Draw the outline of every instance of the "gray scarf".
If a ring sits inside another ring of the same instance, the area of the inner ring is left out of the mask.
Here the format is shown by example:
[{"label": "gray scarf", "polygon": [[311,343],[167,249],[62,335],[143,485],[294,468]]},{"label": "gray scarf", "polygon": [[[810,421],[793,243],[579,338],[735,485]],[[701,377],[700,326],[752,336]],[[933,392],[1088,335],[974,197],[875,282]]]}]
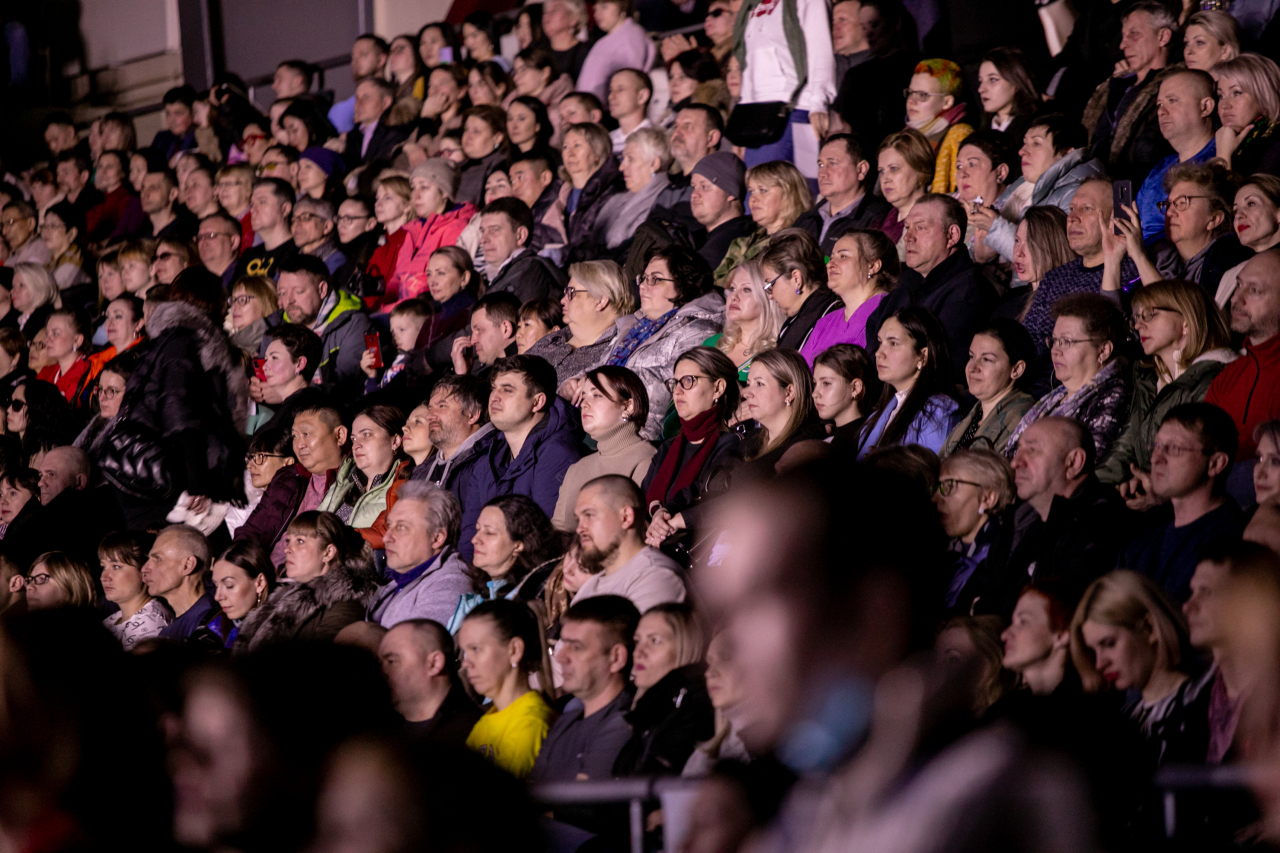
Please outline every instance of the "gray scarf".
[{"label": "gray scarf", "polygon": [[607,200],[601,210],[601,221],[606,223],[606,246],[610,249],[616,249],[632,237],[640,226],[646,221],[659,194],[669,186],[669,179],[665,173],[658,173],[653,176],[648,184],[637,192],[628,192],[616,195]]}]

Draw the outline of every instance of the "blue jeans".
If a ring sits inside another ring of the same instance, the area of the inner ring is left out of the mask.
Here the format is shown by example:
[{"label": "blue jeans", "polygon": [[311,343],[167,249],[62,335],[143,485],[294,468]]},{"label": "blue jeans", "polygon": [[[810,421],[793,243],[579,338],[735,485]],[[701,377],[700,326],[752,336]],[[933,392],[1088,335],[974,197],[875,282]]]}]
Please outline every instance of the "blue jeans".
[{"label": "blue jeans", "polygon": [[808,124],[808,110],[793,110],[788,120],[788,127],[779,141],[757,148],[749,148],[744,151],[744,164],[749,168],[768,162],[779,160],[793,162],[795,154],[793,139],[794,124]]}]

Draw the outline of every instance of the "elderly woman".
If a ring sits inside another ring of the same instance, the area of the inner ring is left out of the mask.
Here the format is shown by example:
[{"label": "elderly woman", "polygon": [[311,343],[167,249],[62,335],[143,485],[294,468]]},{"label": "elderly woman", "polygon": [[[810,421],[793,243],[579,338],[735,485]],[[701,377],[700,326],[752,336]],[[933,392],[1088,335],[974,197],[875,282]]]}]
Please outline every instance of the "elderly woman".
[{"label": "elderly woman", "polygon": [[[411,178],[413,210],[418,218],[404,226],[405,238],[386,288],[388,293],[395,292],[397,301],[422,295],[428,288],[428,265],[431,257],[439,247],[454,245],[477,211],[471,203],[455,203],[461,175],[453,164],[442,158],[433,158],[414,168]],[[392,303],[383,305],[385,311],[389,311]]]},{"label": "elderly woman", "polygon": [[608,133],[599,124],[572,124],[565,130],[562,150],[564,181],[559,198],[565,209],[568,258],[570,262],[598,259],[599,247],[594,238],[602,223],[601,215],[609,198],[625,191],[625,182],[612,153],[612,143]]},{"label": "elderly woman", "polygon": [[589,371],[584,378],[580,407],[583,430],[596,443],[597,451],[579,460],[566,471],[552,520],[558,529],[571,531],[576,528],[575,507],[578,493],[586,483],[600,476],[618,474],[629,477],[638,484],[643,483],[656,449],[638,435],[639,427],[647,421],[649,399],[638,376],[625,368],[606,365]]},{"label": "elderly woman", "polygon": [[731,484],[734,469],[742,463],[743,443],[741,435],[729,426],[735,418],[740,398],[736,367],[723,353],[708,347],[697,347],[681,354],[675,365],[670,383],[673,402],[680,424],[680,431],[662,444],[642,484],[651,518],[646,537],[648,544],[657,546],[680,530],[698,528],[703,502],[726,492]]},{"label": "elderly woman", "polygon": [[995,199],[984,197],[984,204],[975,209],[970,208],[970,224],[986,231],[983,244],[1006,260],[1014,261],[1014,245],[1017,226],[1032,206],[1056,206],[1065,213],[1076,190],[1085,179],[1102,173],[1104,166],[1096,159],[1085,159],[1086,137],[1079,123],[1060,114],[1050,114],[1034,118],[1019,143],[1020,175]]},{"label": "elderly woman", "polygon": [[1126,252],[1133,261],[1145,285],[1168,279],[1183,279],[1197,283],[1209,293],[1216,293],[1225,273],[1253,255],[1252,250],[1243,247],[1232,231],[1233,205],[1236,188],[1233,175],[1219,164],[1187,164],[1175,165],[1163,178],[1168,200],[1156,204],[1164,212],[1166,237],[1148,247],[1143,244],[1143,231],[1136,207],[1129,207],[1130,220],[1115,218],[1115,227],[1124,235],[1122,240],[1113,240],[1110,229],[1103,228],[1104,248],[1113,257],[1103,280],[1103,290],[1119,290],[1119,261]]},{"label": "elderly woman", "polygon": [[[1150,284],[1134,292],[1131,310],[1132,322],[1146,358],[1133,367],[1133,397],[1127,427],[1104,462],[1096,468],[1101,482],[1121,484],[1121,493],[1150,493],[1149,476],[1152,444],[1160,424],[1167,413],[1180,404],[1203,401],[1212,382],[1225,365],[1237,357],[1231,346],[1231,334],[1225,319],[1215,303],[1197,285],[1175,280]],[[1139,473],[1131,473],[1131,465]]]},{"label": "elderly woman", "polygon": [[1243,35],[1240,25],[1228,11],[1215,9],[1208,11],[1197,11],[1186,22],[1183,38],[1183,60],[1188,68],[1213,73],[1218,64],[1231,60],[1239,56]]},{"label": "elderly woman", "polygon": [[880,231],[854,230],[845,233],[836,243],[826,267],[828,288],[841,302],[837,308],[817,320],[809,337],[799,349],[811,366],[819,354],[835,344],[850,343],[866,348],[866,322],[889,291],[896,286],[901,266],[894,243]]},{"label": "elderly woman", "polygon": [[725,290],[725,324],[723,332],[709,337],[702,345],[717,348],[728,356],[738,368],[740,382],[747,382],[750,365],[755,356],[775,346],[784,317],[778,303],[769,297],[762,268],[758,261],[748,261],[738,266],[734,271]]},{"label": "elderly woman", "polygon": [[925,59],[918,63],[903,95],[906,100],[907,127],[923,133],[936,153],[934,170],[931,178],[931,191],[938,193],[954,192],[956,188],[955,168],[959,145],[974,129],[961,121],[967,109],[965,104],[957,101],[963,82],[963,71],[957,64],[947,59]]},{"label": "elderly woman", "polygon": [[[1272,175],[1258,174],[1252,176],[1236,193],[1233,205],[1233,228],[1242,246],[1256,253],[1266,251],[1280,245],[1280,179]],[[1226,311],[1236,288],[1238,276],[1245,262],[1241,262],[1223,274],[1214,297],[1215,303]]]},{"label": "elderly woman", "polygon": [[649,401],[649,417],[640,434],[649,441],[663,437],[663,424],[672,396],[667,384],[678,355],[697,345],[722,328],[724,319],[724,299],[712,286],[710,269],[703,258],[691,249],[676,244],[650,250],[646,260],[645,272],[639,279],[640,306],[630,327],[621,333],[606,363],[627,367],[642,378]]},{"label": "elderly woman", "polygon": [[904,256],[904,249],[901,243],[905,219],[916,202],[928,192],[934,170],[934,152],[927,139],[918,131],[907,129],[890,135],[883,140],[878,151],[878,173],[881,192],[892,208],[877,228],[897,244],[900,261]]},{"label": "elderly woman", "polygon": [[804,347],[817,320],[839,309],[840,299],[827,288],[827,272],[821,250],[811,235],[802,229],[791,228],[771,238],[760,258],[766,291],[785,316],[778,338],[778,347],[799,351]]},{"label": "elderly woman", "polygon": [[944,601],[946,608],[954,612],[969,613],[972,605],[995,579],[987,576],[983,569],[994,542],[1009,522],[1004,512],[1016,498],[1014,473],[1008,461],[991,449],[964,449],[956,452],[943,461],[934,499],[944,531],[951,539],[950,553],[953,560],[953,570]]},{"label": "elderly woman", "polygon": [[795,165],[780,161],[771,161],[746,170],[745,181],[748,192],[749,212],[757,227],[754,232],[734,239],[713,276],[717,287],[723,287],[734,269],[743,262],[754,258],[762,252],[771,237],[785,229],[793,227],[798,217],[813,206],[813,198],[807,181]]},{"label": "elderly woman", "polygon": [[263,276],[246,276],[237,280],[232,288],[229,311],[226,324],[232,343],[251,355],[256,355],[267,328],[266,319],[278,310],[275,286],[271,280]]},{"label": "elderly woman", "polygon": [[[992,205],[998,209],[1010,172],[1007,149],[1002,133],[988,130],[976,132],[967,137],[961,145],[957,157],[957,190],[951,195],[962,202],[966,212],[977,210],[990,200]],[[969,218],[963,239],[965,246],[974,260],[979,263],[986,263],[996,259],[997,253],[985,245],[986,228],[981,227],[986,223],[977,218]]]},{"label": "elderly woman", "polygon": [[1280,135],[1274,131],[1280,120],[1280,66],[1267,57],[1250,52],[1218,63],[1212,70],[1218,89],[1218,114],[1222,125],[1215,135],[1217,157],[1238,174],[1275,173],[1280,170]]},{"label": "elderly woman", "polygon": [[571,265],[569,269],[570,278],[561,300],[564,327],[536,342],[527,352],[547,360],[556,370],[562,395],[575,400],[582,383],[570,381],[605,363],[612,351],[620,328],[628,327],[636,307],[631,285],[626,281],[621,268],[614,261],[589,261]]},{"label": "elderly woman", "polygon": [[30,263],[19,263],[13,266],[14,273],[11,294],[12,309],[17,313],[17,327],[30,340],[44,328],[50,314],[62,305],[57,285],[51,273],[42,266]]},{"label": "elderly woman", "polygon": [[51,206],[44,214],[39,229],[40,237],[49,248],[51,259],[47,267],[61,290],[91,283],[91,277],[85,269],[85,261],[82,245],[86,237],[85,219],[81,211],[69,202],[61,201]]},{"label": "elderly woman", "polygon": [[1077,293],[1059,299],[1050,311],[1055,322],[1048,344],[1055,376],[1060,383],[1028,411],[1011,435],[1004,449],[1005,458],[1013,459],[1023,432],[1043,416],[1059,416],[1077,419],[1088,429],[1094,440],[1096,459],[1105,459],[1127,423],[1132,392],[1117,348],[1128,338],[1123,315],[1109,298],[1096,293]]},{"label": "elderly woman", "polygon": [[1171,739],[1181,735],[1181,723],[1190,712],[1186,707],[1195,697],[1188,674],[1192,653],[1185,617],[1152,580],[1133,572],[1119,569],[1096,579],[1086,590],[1070,623],[1071,658],[1086,692],[1095,693],[1111,689],[1128,695],[1124,710],[1156,748],[1158,760],[1165,760]]},{"label": "elderly woman", "polygon": [[616,254],[628,246],[637,229],[647,220],[657,198],[670,184],[667,174],[673,160],[666,132],[658,128],[642,127],[632,132],[626,139],[620,166],[627,192],[615,195],[604,202],[598,221],[594,241]]},{"label": "elderly woman", "polygon": [[951,431],[940,454],[944,458],[957,451],[972,447],[998,451],[1004,447],[1012,431],[1036,400],[1025,390],[1030,380],[1029,370],[1036,356],[1034,344],[1025,328],[1016,320],[1002,318],[991,321],[987,327],[975,334],[970,345],[965,373],[969,393],[976,399],[976,403]]},{"label": "elderly woman", "polygon": [[494,106],[473,106],[463,114],[463,132],[462,137],[463,153],[469,158],[462,168],[456,200],[462,203],[478,204],[482,201],[486,182],[491,174],[505,162],[509,148],[507,137],[506,116],[501,108]]}]

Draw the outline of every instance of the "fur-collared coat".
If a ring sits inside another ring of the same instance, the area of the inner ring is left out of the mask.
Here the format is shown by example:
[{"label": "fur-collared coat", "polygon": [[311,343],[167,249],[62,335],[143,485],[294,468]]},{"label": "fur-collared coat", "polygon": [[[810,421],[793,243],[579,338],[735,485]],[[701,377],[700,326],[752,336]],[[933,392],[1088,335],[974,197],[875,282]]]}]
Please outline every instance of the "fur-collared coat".
[{"label": "fur-collared coat", "polygon": [[250,611],[241,623],[234,648],[238,652],[249,652],[272,643],[289,640],[331,642],[341,629],[347,625],[362,620],[378,588],[380,578],[372,564],[354,560],[347,564],[335,566],[323,575],[306,582],[282,585],[273,591],[264,604]]}]

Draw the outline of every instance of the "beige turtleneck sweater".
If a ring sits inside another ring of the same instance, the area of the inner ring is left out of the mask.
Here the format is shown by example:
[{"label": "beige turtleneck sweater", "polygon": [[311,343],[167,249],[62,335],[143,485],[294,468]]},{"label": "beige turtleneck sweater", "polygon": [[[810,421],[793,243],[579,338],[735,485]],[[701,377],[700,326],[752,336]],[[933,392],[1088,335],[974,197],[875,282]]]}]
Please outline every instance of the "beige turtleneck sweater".
[{"label": "beige turtleneck sweater", "polygon": [[609,474],[617,474],[629,477],[639,485],[647,474],[656,448],[637,434],[637,423],[631,421],[622,423],[600,437],[597,443],[598,450],[573,464],[566,472],[552,520],[558,530],[576,530],[576,517],[574,512],[579,491],[590,480]]}]

